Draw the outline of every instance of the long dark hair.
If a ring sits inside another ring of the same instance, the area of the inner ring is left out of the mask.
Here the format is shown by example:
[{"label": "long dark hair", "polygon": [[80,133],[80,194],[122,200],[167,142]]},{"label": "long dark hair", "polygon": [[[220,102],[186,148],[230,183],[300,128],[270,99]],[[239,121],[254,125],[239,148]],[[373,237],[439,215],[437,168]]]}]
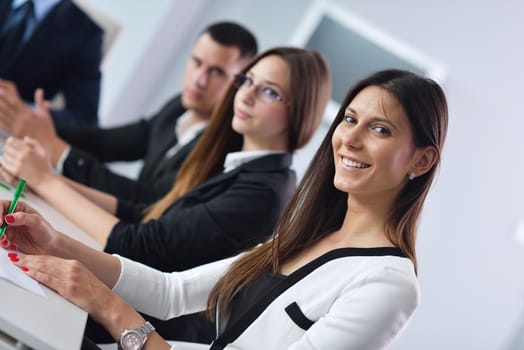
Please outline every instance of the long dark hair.
[{"label": "long dark hair", "polygon": [[[292,152],[306,144],[309,140],[322,119],[324,110],[330,95],[330,73],[326,62],[321,54],[313,50],[290,47],[279,47],[265,51],[253,59],[241,72],[246,73],[264,57],[275,55],[280,57],[288,64],[290,73],[289,77],[291,94],[289,104],[288,152]],[[223,171],[223,163],[227,153],[241,150],[243,137],[232,129],[232,125],[234,97],[237,91],[235,84],[231,83],[220,103],[214,111],[209,125],[196,146],[184,162],[179,171],[173,187],[165,196],[151,206],[142,221],[146,222],[157,218],[176,200],[200,184]]]},{"label": "long dark hair", "polygon": [[416,268],[415,240],[416,236],[416,225],[426,197],[440,162],[440,156],[447,130],[447,105],[444,93],[440,86],[432,80],[402,70],[387,70],[378,72],[359,82],[348,92],[331,126],[313,159],[301,182],[284,211],[275,229],[272,239],[251,251],[234,263],[229,270],[217,283],[210,294],[208,301],[208,317],[212,318],[217,304],[223,309],[228,309],[232,299],[238,291],[265,271],[279,271],[281,264],[318,241],[323,237],[341,227],[347,210],[347,194],[336,189],[333,183],[335,172],[331,140],[336,127],[343,120],[345,109],[358,93],[368,86],[377,86],[383,88],[396,97],[403,107],[411,126],[416,147],[433,146],[439,154],[432,168],[424,174],[407,183],[396,199],[385,228],[387,236],[393,244],[401,249],[405,255],[411,259]]}]

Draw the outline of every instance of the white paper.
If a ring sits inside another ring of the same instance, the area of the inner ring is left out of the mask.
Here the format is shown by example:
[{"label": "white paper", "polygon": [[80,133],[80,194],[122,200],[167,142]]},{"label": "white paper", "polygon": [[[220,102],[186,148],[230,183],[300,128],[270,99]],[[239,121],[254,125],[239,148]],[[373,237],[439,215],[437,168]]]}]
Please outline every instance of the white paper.
[{"label": "white paper", "polygon": [[45,298],[47,298],[47,296],[41,287],[39,283],[31,278],[27,275],[18,267],[11,262],[8,256],[8,253],[19,253],[18,251],[14,251],[10,250],[0,249],[0,277],[5,279],[19,286],[32,292]]}]

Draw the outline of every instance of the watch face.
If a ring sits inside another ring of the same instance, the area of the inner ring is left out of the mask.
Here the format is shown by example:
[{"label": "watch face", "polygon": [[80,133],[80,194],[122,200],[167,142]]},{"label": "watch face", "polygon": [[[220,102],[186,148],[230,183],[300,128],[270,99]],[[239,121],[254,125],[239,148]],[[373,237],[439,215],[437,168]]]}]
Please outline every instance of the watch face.
[{"label": "watch face", "polygon": [[137,350],[141,349],[142,345],[142,338],[140,334],[138,332],[134,331],[129,331],[128,333],[124,335],[121,341],[121,347],[125,350]]}]

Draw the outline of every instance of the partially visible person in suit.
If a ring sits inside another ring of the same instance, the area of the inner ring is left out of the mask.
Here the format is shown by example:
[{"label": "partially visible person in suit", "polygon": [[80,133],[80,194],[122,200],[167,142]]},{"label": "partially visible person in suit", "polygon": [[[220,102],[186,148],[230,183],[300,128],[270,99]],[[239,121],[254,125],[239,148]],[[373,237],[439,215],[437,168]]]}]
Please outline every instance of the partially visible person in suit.
[{"label": "partially visible person in suit", "polygon": [[[210,25],[201,32],[194,45],[191,55],[186,64],[182,92],[173,97],[152,117],[115,128],[92,128],[57,125],[58,136],[46,110],[44,101],[37,96],[37,107],[32,119],[18,121],[22,136],[30,136],[40,141],[49,154],[52,162],[64,176],[77,182],[111,194],[121,199],[149,203],[159,199],[170,189],[180,166],[197,142],[207,124],[214,108],[237,73],[257,54],[257,43],[253,34],[243,26],[232,22],[218,22]],[[112,172],[105,163],[112,161],[131,161],[143,159],[143,165],[136,180]]]},{"label": "partially visible person in suit", "polygon": [[282,210],[296,186],[296,176],[291,167],[293,152],[307,143],[321,121],[325,107],[330,96],[330,75],[326,62],[318,52],[301,48],[283,47],[265,51],[244,68],[227,90],[223,100],[217,107],[203,136],[183,164],[171,190],[161,199],[149,207],[123,201],[116,202],[114,197],[100,194],[95,198],[100,206],[86,199],[55,174],[46,157],[44,149],[34,140],[9,138],[4,148],[3,167],[12,174],[25,179],[32,189],[85,231],[104,245],[107,252],[118,253],[164,271],[178,271],[230,256],[265,240],[272,231]]},{"label": "partially visible person in suit", "polygon": [[15,136],[22,136],[15,120],[25,118],[32,113],[31,106],[36,88],[42,88],[45,93],[45,99],[51,100],[58,94],[62,94],[64,101],[64,108],[52,110],[53,120],[58,123],[84,125],[97,125],[101,76],[100,67],[102,52],[103,31],[94,21],[70,0],[1,0],[0,8],[0,127]]},{"label": "partially visible person in suit", "polygon": [[[250,349],[279,350],[283,349],[376,350],[389,348],[406,326],[419,302],[419,284],[417,278],[416,234],[418,221],[432,183],[437,173],[448,125],[447,103],[443,90],[435,81],[404,71],[388,70],[375,73],[359,82],[349,91],[302,180],[279,221],[270,240],[244,254],[179,273],[166,274],[125,258],[101,253],[56,231],[38,213],[24,203],[18,204],[16,214],[4,217],[8,224],[4,245],[15,244],[28,255],[10,256],[13,262],[30,276],[47,285],[89,313],[103,324],[116,340],[125,342],[129,335],[128,329],[138,329],[149,335],[137,337],[138,349],[156,349]],[[167,318],[206,309],[208,317],[216,320],[218,335],[211,345],[167,344],[132,307]],[[1,211],[6,212],[10,201],[3,201]]]}]

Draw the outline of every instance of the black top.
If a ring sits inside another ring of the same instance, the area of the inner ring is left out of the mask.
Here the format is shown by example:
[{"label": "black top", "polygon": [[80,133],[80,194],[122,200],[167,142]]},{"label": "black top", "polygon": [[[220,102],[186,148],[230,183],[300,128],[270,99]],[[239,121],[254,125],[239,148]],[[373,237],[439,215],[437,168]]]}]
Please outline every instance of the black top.
[{"label": "black top", "polygon": [[[166,152],[178,141],[174,130],[177,120],[186,111],[181,102],[181,96],[176,96],[166,103],[153,117],[118,127],[110,128],[91,128],[68,126],[57,126],[57,133],[73,146],[63,165],[63,175],[71,179],[94,188],[114,195],[120,200],[124,200],[149,204],[157,200],[167,193],[173,185],[178,169],[196,144],[200,135],[184,146],[173,156],[166,161],[165,156]],[[116,161],[133,161],[142,159],[144,162],[138,177],[134,180],[118,174],[110,170],[105,163]]]},{"label": "black top", "polygon": [[261,296],[265,294],[278,284],[281,281],[285,280],[286,276],[277,273],[277,274],[270,272],[265,272],[247,285],[237,293],[231,302],[230,312],[228,322],[228,324],[233,324],[248,310],[259,300]]},{"label": "black top", "polygon": [[290,168],[292,156],[287,154],[271,154],[250,161],[231,171],[215,176],[201,184],[175,201],[158,219],[140,223],[143,207],[135,203],[119,203],[118,216],[121,220],[112,229],[106,244],[105,251],[109,253],[116,253],[160,270],[169,272],[180,271],[237,254],[246,249],[266,240],[272,232],[280,215],[296,186],[296,175]]}]

